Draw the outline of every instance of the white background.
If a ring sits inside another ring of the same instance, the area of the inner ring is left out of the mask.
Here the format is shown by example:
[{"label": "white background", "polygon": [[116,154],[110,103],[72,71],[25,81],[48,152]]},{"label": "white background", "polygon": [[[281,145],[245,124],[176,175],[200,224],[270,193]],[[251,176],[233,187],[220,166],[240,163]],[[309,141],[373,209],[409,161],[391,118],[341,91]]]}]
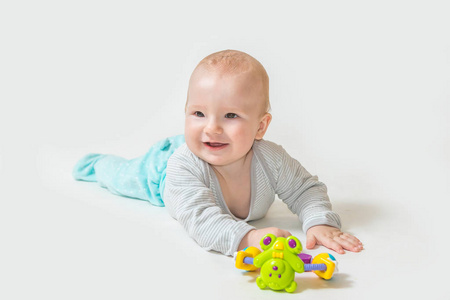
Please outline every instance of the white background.
[{"label": "white background", "polygon": [[[310,171],[327,184],[334,209],[341,215],[345,230],[358,236],[366,244],[363,253],[338,255],[340,272],[328,283],[310,274],[297,274],[298,295],[326,299],[370,299],[434,295],[435,299],[448,298],[448,234],[450,170],[450,6],[444,1],[131,1],[2,1],[0,5],[0,200],[0,269],[1,299],[142,299],[195,296],[199,299],[261,299],[294,295],[260,290],[255,283],[255,275],[235,269],[231,258],[206,251],[197,246],[163,208],[153,207],[144,202],[116,196],[92,183],[75,182],[71,177],[71,168],[80,157],[88,152],[111,153],[131,158],[143,154],[151,144],[165,137],[183,132],[183,111],[189,75],[198,61],[210,53],[225,49],[240,49],[259,59],[269,72],[273,121],[265,138],[282,145]],[[276,226],[290,230],[305,243],[305,237],[297,220],[278,199],[265,219],[254,223],[257,227]],[[319,247],[305,252],[315,255],[328,249]]]}]

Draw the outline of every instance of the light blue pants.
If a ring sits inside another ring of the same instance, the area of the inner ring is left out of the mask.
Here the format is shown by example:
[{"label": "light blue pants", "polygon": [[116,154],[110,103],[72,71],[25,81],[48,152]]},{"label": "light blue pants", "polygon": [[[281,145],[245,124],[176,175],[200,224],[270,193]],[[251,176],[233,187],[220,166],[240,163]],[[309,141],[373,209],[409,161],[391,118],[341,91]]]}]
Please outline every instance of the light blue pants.
[{"label": "light blue pants", "polygon": [[73,170],[73,177],[77,180],[96,182],[113,193],[118,195],[145,200],[156,206],[164,206],[163,197],[163,193],[165,184],[166,170],[168,160],[175,150],[185,142],[184,135],[178,135],[161,141],[152,146],[146,154],[140,157],[134,159],[128,160],[124,158],[112,155],[96,154],[89,154],[82,158],[75,166]]}]

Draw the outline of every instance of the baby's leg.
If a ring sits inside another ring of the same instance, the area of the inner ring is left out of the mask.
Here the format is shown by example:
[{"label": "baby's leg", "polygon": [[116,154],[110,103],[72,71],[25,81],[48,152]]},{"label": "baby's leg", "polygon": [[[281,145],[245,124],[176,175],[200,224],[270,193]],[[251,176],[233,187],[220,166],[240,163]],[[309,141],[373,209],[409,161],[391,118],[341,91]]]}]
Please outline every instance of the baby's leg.
[{"label": "baby's leg", "polygon": [[[75,167],[73,171],[74,178],[78,180],[89,181],[97,181],[102,187],[106,188],[113,193],[118,195],[150,201],[153,205],[163,206],[162,201],[156,201],[158,197],[154,196],[156,190],[151,190],[152,181],[158,179],[158,174],[148,174],[151,169],[147,155],[130,160],[120,157],[112,155],[90,154],[80,160]],[[155,185],[160,182],[154,182]]]},{"label": "baby's leg", "polygon": [[152,204],[158,206],[164,206],[161,196],[167,163],[168,159],[172,154],[184,141],[184,136],[179,136],[167,139],[156,144],[144,155],[134,159],[128,160],[124,158],[112,155],[94,154],[90,154],[81,159],[76,165],[73,171],[74,178],[78,180],[89,181],[97,181],[101,186],[106,188],[115,194],[148,201]]}]

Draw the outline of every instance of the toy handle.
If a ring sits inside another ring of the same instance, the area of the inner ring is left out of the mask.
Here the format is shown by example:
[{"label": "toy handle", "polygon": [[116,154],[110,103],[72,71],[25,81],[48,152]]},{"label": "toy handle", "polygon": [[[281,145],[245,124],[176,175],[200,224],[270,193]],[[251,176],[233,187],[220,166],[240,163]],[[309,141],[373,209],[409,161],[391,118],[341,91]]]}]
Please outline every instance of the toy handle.
[{"label": "toy handle", "polygon": [[[325,264],[321,263],[322,264],[304,264],[304,270],[305,272],[312,271],[325,271],[327,268]],[[251,257],[245,257],[243,262],[246,264],[252,265],[253,263],[253,258]]]},{"label": "toy handle", "polygon": [[319,264],[304,264],[304,270],[305,272],[312,271],[323,271],[327,270],[327,266],[323,263]]},{"label": "toy handle", "polygon": [[254,258],[252,257],[245,257],[243,261],[245,264],[253,265],[253,262]]},{"label": "toy handle", "polygon": [[[311,255],[306,254],[302,253],[299,254],[299,258],[301,258],[305,265],[311,262]],[[243,262],[246,264],[253,264],[253,257],[244,257]]]}]

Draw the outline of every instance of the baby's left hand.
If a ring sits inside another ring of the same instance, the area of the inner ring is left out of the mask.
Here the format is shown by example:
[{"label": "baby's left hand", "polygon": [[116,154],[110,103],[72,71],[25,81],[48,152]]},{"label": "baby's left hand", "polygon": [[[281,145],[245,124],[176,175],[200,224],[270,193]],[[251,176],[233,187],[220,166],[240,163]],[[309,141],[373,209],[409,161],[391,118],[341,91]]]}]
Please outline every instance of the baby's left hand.
[{"label": "baby's left hand", "polygon": [[345,253],[344,249],[350,251],[356,252],[360,252],[363,248],[363,244],[355,237],[349,234],[341,232],[340,229],[331,226],[323,225],[318,225],[312,227],[308,229],[307,234],[306,249],[312,249],[316,244],[324,246],[335,251],[340,254],[344,254]]}]

